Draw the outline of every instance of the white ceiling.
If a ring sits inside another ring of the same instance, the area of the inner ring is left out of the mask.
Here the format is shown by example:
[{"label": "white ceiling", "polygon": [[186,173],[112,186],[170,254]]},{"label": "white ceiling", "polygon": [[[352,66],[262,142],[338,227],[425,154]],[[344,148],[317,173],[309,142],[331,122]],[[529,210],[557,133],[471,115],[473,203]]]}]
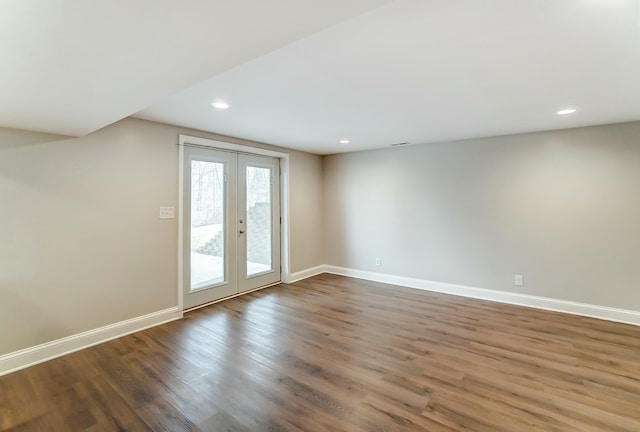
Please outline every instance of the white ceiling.
[{"label": "white ceiling", "polygon": [[[384,147],[404,140],[413,144],[636,120],[640,120],[640,19],[637,0],[405,0],[394,1],[330,0],[138,1],[83,2],[79,0],[5,0],[0,3],[0,54],[10,67],[0,67],[0,125],[65,134],[84,134],[136,112],[138,117],[324,154]],[[233,106],[225,112],[211,108],[211,101],[222,98]],[[564,107],[577,107],[577,113],[560,118],[554,112]],[[351,144],[338,144],[340,138],[350,138]]]},{"label": "white ceiling", "polygon": [[329,26],[387,2],[383,0],[110,0],[95,1],[74,0],[0,0],[0,126],[68,135],[84,135],[137,112],[175,93],[247,61],[251,60]]}]

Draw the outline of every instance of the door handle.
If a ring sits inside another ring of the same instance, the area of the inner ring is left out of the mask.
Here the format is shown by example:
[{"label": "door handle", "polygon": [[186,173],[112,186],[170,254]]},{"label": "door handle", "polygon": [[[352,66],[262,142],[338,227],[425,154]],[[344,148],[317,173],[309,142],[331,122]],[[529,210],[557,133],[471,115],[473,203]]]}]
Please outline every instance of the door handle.
[{"label": "door handle", "polygon": [[239,234],[244,234],[245,232],[245,230],[239,230]]}]

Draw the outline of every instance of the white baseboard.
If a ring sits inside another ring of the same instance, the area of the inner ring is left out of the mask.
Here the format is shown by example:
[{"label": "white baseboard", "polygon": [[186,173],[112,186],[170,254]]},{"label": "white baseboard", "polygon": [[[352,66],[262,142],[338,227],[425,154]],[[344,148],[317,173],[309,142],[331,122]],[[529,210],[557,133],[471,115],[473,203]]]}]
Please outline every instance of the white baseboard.
[{"label": "white baseboard", "polygon": [[640,311],[627,310],[582,303],[523,294],[439,282],[345,268],[328,265],[324,265],[324,272],[395,285],[467,297],[512,304],[596,318],[640,326]]},{"label": "white baseboard", "polygon": [[173,307],[92,330],[70,336],[18,351],[0,356],[0,376],[40,363],[123,336],[181,318],[183,313],[177,307]]},{"label": "white baseboard", "polygon": [[297,272],[293,273],[289,275],[288,280],[282,282],[289,284],[317,275],[326,272],[324,265],[314,267],[310,268]]},{"label": "white baseboard", "polygon": [[[291,274],[285,283],[293,283],[323,273],[329,273],[406,287],[467,297],[499,302],[596,318],[640,326],[640,311],[634,311],[516,293],[425,280],[326,265],[321,265]],[[181,318],[183,314],[177,306],[102,327],[11,353],[0,356],[0,376],[123,336]]]}]

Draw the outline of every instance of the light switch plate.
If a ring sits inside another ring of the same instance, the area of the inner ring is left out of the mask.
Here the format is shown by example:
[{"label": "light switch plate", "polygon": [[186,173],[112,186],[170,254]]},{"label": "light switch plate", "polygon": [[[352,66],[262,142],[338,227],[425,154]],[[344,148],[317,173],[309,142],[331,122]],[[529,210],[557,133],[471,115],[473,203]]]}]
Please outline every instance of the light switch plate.
[{"label": "light switch plate", "polygon": [[174,219],[175,217],[175,208],[173,207],[160,207],[159,210],[159,218],[162,219]]}]

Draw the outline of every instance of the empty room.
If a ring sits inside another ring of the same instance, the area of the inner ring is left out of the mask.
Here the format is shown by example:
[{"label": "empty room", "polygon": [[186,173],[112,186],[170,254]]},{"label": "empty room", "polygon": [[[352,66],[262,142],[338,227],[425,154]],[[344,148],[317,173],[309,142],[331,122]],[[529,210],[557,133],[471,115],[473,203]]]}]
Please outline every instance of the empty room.
[{"label": "empty room", "polygon": [[134,1],[2,0],[0,10],[0,431],[409,432],[640,431],[640,0],[140,0]]}]

